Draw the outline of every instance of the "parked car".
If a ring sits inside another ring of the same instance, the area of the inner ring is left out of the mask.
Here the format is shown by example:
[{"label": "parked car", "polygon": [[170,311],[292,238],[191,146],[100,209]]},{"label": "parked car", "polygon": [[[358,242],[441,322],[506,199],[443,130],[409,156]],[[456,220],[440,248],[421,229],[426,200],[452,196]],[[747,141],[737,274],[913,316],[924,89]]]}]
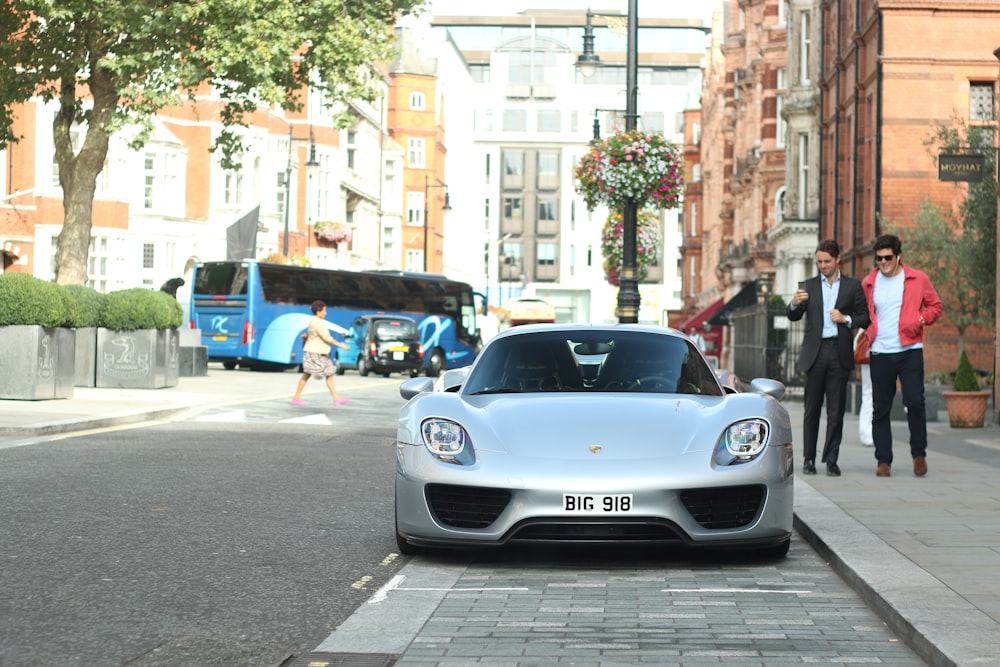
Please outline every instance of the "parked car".
[{"label": "parked car", "polygon": [[683,334],[666,328],[636,325],[549,325],[510,328],[489,341],[470,368],[451,371],[437,380],[423,377],[402,382],[400,395],[407,400],[399,415],[395,493],[395,526],[398,549],[406,554],[429,548],[502,545],[512,542],[641,542],[758,550],[769,556],[784,557],[790,545],[793,514],[793,450],[790,417],[781,403],[785,385],[766,378],[753,379],[745,392],[723,384],[705,358]]},{"label": "parked car", "polygon": [[407,373],[411,378],[418,375],[423,365],[423,352],[417,322],[407,316],[366,315],[357,318],[345,336],[345,341],[350,347],[346,350],[337,350],[336,371],[341,376],[347,368],[356,369],[364,377],[371,372],[387,377],[393,372]]}]

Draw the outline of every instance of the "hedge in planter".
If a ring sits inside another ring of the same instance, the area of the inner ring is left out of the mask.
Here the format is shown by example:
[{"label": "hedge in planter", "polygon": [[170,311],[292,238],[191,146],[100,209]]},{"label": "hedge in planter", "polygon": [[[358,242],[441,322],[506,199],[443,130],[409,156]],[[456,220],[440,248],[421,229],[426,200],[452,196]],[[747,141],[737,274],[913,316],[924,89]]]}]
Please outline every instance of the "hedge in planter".
[{"label": "hedge in planter", "polygon": [[75,371],[74,384],[78,387],[95,387],[97,370],[97,329],[105,296],[91,287],[80,285],[67,285],[66,290],[75,301],[78,311],[76,320]]},{"label": "hedge in planter", "polygon": [[99,321],[98,338],[99,363],[97,373],[97,387],[152,388],[176,386],[178,375],[179,327],[183,320],[183,311],[177,300],[164,292],[140,288],[131,288],[110,293],[105,296]]},{"label": "hedge in planter", "polygon": [[74,326],[79,313],[76,303],[66,288],[23,273],[0,273],[0,368],[4,369],[0,377],[0,398],[30,400],[72,397],[75,362],[75,333],[69,327]]}]

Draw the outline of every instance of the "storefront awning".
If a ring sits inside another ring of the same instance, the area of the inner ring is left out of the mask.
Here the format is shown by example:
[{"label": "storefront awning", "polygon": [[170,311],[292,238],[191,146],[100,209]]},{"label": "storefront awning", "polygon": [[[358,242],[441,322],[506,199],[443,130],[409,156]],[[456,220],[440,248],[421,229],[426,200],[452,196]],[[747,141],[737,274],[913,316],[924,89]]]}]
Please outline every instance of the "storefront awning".
[{"label": "storefront awning", "polygon": [[677,325],[675,328],[683,332],[687,333],[692,326],[698,329],[702,329],[704,323],[718,311],[724,305],[724,298],[720,298],[691,317]]},{"label": "storefront awning", "polygon": [[757,300],[758,282],[754,280],[743,286],[739,292],[716,312],[707,322],[714,326],[728,326],[730,322],[730,317],[733,311],[748,306],[756,304]]}]

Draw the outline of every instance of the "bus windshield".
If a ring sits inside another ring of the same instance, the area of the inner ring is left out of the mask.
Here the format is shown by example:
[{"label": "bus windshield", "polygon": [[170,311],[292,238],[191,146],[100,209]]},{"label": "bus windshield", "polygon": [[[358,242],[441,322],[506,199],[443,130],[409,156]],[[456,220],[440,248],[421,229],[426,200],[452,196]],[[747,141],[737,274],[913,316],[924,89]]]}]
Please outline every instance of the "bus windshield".
[{"label": "bus windshield", "polygon": [[251,261],[204,262],[196,266],[191,299],[191,327],[200,329],[210,360],[221,361],[226,368],[234,368],[238,365],[256,368],[298,365],[302,359],[300,335],[312,317],[310,306],[317,298],[327,304],[327,324],[335,336],[345,334],[358,316],[366,314],[406,314],[418,322],[425,353],[425,372],[433,376],[446,369],[469,365],[480,345],[472,286],[434,275],[399,272],[358,272],[327,270]]}]

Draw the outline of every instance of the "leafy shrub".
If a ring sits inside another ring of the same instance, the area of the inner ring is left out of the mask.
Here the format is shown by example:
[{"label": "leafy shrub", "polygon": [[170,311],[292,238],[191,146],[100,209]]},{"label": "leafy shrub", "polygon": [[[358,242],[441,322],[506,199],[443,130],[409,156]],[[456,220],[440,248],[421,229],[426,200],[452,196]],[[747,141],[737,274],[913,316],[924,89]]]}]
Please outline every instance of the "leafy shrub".
[{"label": "leafy shrub", "polygon": [[963,350],[956,373],[953,387],[954,391],[979,391],[980,387],[978,378],[966,354]]},{"label": "leafy shrub", "polygon": [[101,308],[104,300],[104,295],[91,287],[80,285],[67,285],[66,290],[75,303],[77,311],[74,326],[79,327],[94,327],[98,326]]},{"label": "leafy shrub", "polygon": [[0,273],[0,326],[23,325],[35,325],[45,327],[73,326],[78,312],[75,303],[65,287],[46,281],[25,273]]},{"label": "leafy shrub", "polygon": [[183,310],[175,298],[163,292],[142,288],[130,288],[109,293],[104,297],[99,320],[99,326],[118,331],[133,331],[141,329],[173,329],[179,327],[183,320]]}]

